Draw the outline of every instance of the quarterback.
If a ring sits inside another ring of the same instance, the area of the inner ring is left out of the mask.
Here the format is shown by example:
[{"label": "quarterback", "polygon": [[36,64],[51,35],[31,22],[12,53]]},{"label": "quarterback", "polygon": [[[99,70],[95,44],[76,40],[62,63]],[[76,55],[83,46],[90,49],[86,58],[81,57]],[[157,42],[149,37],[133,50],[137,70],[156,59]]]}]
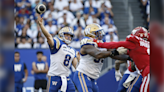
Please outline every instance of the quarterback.
[{"label": "quarterback", "polygon": [[58,92],[58,90],[62,91],[63,92],[75,92],[75,88],[73,83],[71,79],[69,77],[69,72],[68,72],[71,65],[72,64],[76,69],[76,65],[78,61],[76,57],[77,52],[72,48],[67,45],[70,44],[74,35],[73,32],[73,30],[69,27],[65,27],[60,30],[59,33],[58,37],[52,37],[45,28],[42,22],[43,19],[38,14],[38,23],[41,29],[43,34],[44,34],[47,39],[47,40],[49,47],[51,55],[50,56],[50,67],[48,72],[49,80],[47,86],[47,92]]}]

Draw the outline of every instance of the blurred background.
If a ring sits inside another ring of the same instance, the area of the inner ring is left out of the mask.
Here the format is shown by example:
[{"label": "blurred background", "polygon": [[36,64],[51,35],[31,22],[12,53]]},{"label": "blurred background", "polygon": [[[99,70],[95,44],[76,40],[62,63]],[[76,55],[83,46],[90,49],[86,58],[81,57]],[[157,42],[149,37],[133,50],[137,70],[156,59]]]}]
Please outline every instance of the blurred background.
[{"label": "blurred background", "polygon": [[[148,29],[149,25],[150,15],[150,0],[14,0],[14,39],[15,51],[18,51],[20,54],[20,59],[26,64],[28,71],[28,80],[24,83],[23,92],[33,92],[34,80],[34,76],[32,70],[32,62],[37,60],[36,51],[42,51],[44,57],[44,61],[50,64],[49,54],[50,54],[48,47],[47,42],[39,27],[36,22],[35,10],[35,6],[42,3],[46,5],[47,11],[41,15],[44,20],[44,24],[47,30],[53,37],[57,36],[60,29],[65,26],[71,26],[74,30],[75,36],[72,43],[70,45],[78,51],[80,50],[80,41],[84,36],[83,31],[88,24],[97,23],[101,25],[104,30],[105,34],[103,40],[107,42],[118,41],[125,40],[126,36],[130,34],[132,29],[138,26],[142,26]],[[115,79],[114,67],[116,61],[110,58],[106,58],[103,65],[102,72],[98,81],[100,92],[108,92],[110,86],[111,92],[115,92],[117,88],[118,84]],[[126,69],[126,64],[121,64],[120,69],[122,75]],[[71,67],[70,76],[75,71]]]}]

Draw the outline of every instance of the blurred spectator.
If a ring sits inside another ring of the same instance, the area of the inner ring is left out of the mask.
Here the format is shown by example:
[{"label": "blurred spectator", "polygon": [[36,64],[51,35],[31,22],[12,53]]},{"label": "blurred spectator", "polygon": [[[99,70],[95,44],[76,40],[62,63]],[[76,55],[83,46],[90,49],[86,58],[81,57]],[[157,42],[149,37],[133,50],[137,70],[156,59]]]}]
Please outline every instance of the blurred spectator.
[{"label": "blurred spectator", "polygon": [[23,28],[25,25],[24,21],[24,17],[20,17],[19,20],[19,21],[16,26],[17,30],[18,33],[22,28],[23,30]]},{"label": "blurred spectator", "polygon": [[101,18],[100,25],[106,24],[105,23],[105,19],[108,19],[109,21],[108,20],[109,24],[113,24],[114,26],[114,21],[110,18],[107,16],[105,16],[102,20]]},{"label": "blurred spectator", "polygon": [[119,41],[118,36],[119,35],[115,34],[115,27],[113,25],[109,24],[109,27],[107,31],[108,33],[105,37],[106,42],[110,42],[117,41],[115,42]]},{"label": "blurred spectator", "polygon": [[33,48],[48,48],[47,43],[45,43],[45,41],[43,37],[39,37],[38,40],[38,42],[34,43]]},{"label": "blurred spectator", "polygon": [[82,26],[82,28],[85,28],[86,25],[85,24],[84,18],[81,17],[81,13],[79,12],[78,12],[76,13],[76,17],[71,24],[71,27],[74,27],[74,30],[76,30],[78,26]]},{"label": "blurred spectator", "polygon": [[57,33],[57,29],[56,25],[53,25],[52,22],[52,18],[49,18],[47,19],[48,25],[45,26],[46,30],[53,36],[55,36]]},{"label": "blurred spectator", "polygon": [[90,9],[88,9],[92,7],[95,13],[99,12],[97,10],[97,6],[95,1],[93,0],[89,0],[85,2],[84,7],[84,13],[87,14],[89,13]]},{"label": "blurred spectator", "polygon": [[57,11],[55,11],[53,6],[52,4],[49,8],[49,10],[47,10],[44,14],[43,18],[45,18],[45,19],[49,18],[48,15],[51,14],[53,19],[58,19],[58,15]]},{"label": "blurred spectator", "polygon": [[149,17],[150,9],[150,0],[141,0],[141,3],[140,8],[142,9],[141,12],[143,14],[142,18],[144,19],[144,25],[147,29],[148,28],[148,24],[150,16]]},{"label": "blurred spectator", "polygon": [[84,34],[84,32],[81,26],[78,26],[77,30],[75,30],[74,35],[75,33],[75,38],[79,40],[80,41],[84,36],[83,32]]},{"label": "blurred spectator", "polygon": [[110,18],[112,18],[114,15],[112,11],[112,7],[110,1],[106,0],[107,1],[102,1],[101,7],[98,9],[98,15],[96,15],[100,17],[100,19],[104,19],[106,15],[107,16]]},{"label": "blurred spectator", "polygon": [[20,40],[22,41],[18,44],[17,48],[21,49],[22,48],[31,48],[31,44],[27,42],[26,38],[24,37],[23,36]]},{"label": "blurred spectator", "polygon": [[27,32],[27,33],[30,37],[31,38],[33,39],[36,38],[37,35],[39,30],[38,25],[37,25],[35,20],[32,20],[30,24],[31,26],[31,27],[28,25],[29,26]]},{"label": "blurred spectator", "polygon": [[110,24],[109,22],[109,18],[106,17],[104,20],[105,24],[102,25],[102,27],[106,35],[108,33],[108,29]]},{"label": "blurred spectator", "polygon": [[[50,13],[49,12],[47,19],[44,20],[51,19],[52,19],[52,25],[57,25],[57,20],[52,17],[53,15]],[[46,22],[43,24],[47,25],[49,23],[47,21],[43,21]]]},{"label": "blurred spectator", "polygon": [[34,44],[35,43],[39,41],[37,40],[41,37],[43,37],[41,32],[39,30],[37,35],[36,38],[33,39]]},{"label": "blurred spectator", "polygon": [[61,11],[58,13],[58,18],[62,17],[65,13],[66,15],[66,17],[71,20],[73,20],[75,17],[72,12],[69,11],[65,9]]},{"label": "blurred spectator", "polygon": [[59,29],[60,28],[65,26],[69,26],[71,24],[72,20],[69,18],[67,18],[67,13],[64,13],[62,18],[61,16],[58,20]]},{"label": "blurred spectator", "polygon": [[148,0],[146,8],[147,20],[147,24],[148,22],[147,27],[148,27],[150,19],[150,1]]},{"label": "blurred spectator", "polygon": [[31,4],[32,11],[34,9],[35,9],[36,6],[40,3],[41,3],[41,0],[30,0]]},{"label": "blurred spectator", "polygon": [[18,35],[17,39],[17,43],[20,43],[20,39],[23,37],[24,38],[26,38],[27,42],[30,43],[32,42],[32,40],[28,34],[27,36],[27,27],[26,26],[22,29],[23,30],[19,32]]},{"label": "blurred spectator", "polygon": [[23,85],[27,80],[28,75],[28,71],[25,63],[20,60],[20,53],[19,52],[15,52],[14,57],[15,62],[14,63],[14,69],[15,75],[14,73],[15,77],[15,92],[22,92]]},{"label": "blurred spectator", "polygon": [[31,2],[30,4],[29,0],[15,0],[17,4],[17,5],[19,8],[26,7],[30,8],[31,6]]},{"label": "blurred spectator", "polygon": [[81,0],[72,0],[70,4],[70,9],[73,14],[74,14],[75,17],[76,13],[76,12],[80,11],[83,12],[81,11],[83,8],[83,6],[81,2],[79,1]]},{"label": "blurred spectator", "polygon": [[32,69],[34,72],[34,77],[35,79],[34,84],[34,88],[35,88],[34,92],[39,92],[39,88],[42,88],[42,92],[46,92],[47,81],[46,76],[46,75],[48,71],[48,65],[46,61],[45,63],[42,59],[43,55],[43,52],[41,51],[39,51],[35,54],[37,54],[37,60],[32,63]]},{"label": "blurred spectator", "polygon": [[59,11],[63,10],[65,8],[69,9],[68,8],[68,4],[69,6],[68,0],[55,0],[54,4],[54,8],[58,10]]},{"label": "blurred spectator", "polygon": [[95,0],[86,0],[84,4],[84,6],[85,8],[92,7],[96,8],[97,6]]},{"label": "blurred spectator", "polygon": [[85,20],[85,25],[87,25],[87,21],[89,17],[89,14],[83,14],[84,22]]},{"label": "blurred spectator", "polygon": [[26,23],[30,16],[31,12],[28,10],[27,9],[25,6],[23,7],[19,10],[18,15],[20,17],[24,17],[25,19],[25,23]]},{"label": "blurred spectator", "polygon": [[142,5],[145,6],[146,6],[148,0],[141,0]]}]

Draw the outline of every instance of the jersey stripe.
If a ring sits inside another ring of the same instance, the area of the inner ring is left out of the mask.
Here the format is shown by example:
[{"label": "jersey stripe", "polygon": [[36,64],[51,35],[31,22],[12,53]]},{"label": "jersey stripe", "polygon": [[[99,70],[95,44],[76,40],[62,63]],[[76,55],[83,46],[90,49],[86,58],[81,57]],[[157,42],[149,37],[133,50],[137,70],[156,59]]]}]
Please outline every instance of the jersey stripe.
[{"label": "jersey stripe", "polygon": [[80,72],[78,72],[78,75],[80,82],[83,92],[85,92],[82,81],[80,77]]},{"label": "jersey stripe", "polygon": [[132,84],[128,89],[127,92],[131,92],[132,89],[134,85],[138,79],[140,75],[138,75],[134,82]]},{"label": "jersey stripe", "polygon": [[81,73],[82,78],[86,91],[87,92],[88,92],[88,88],[87,88],[86,84],[83,73]]},{"label": "jersey stripe", "polygon": [[54,38],[56,41],[56,49],[59,49],[60,45],[60,43],[59,39],[55,38]]}]

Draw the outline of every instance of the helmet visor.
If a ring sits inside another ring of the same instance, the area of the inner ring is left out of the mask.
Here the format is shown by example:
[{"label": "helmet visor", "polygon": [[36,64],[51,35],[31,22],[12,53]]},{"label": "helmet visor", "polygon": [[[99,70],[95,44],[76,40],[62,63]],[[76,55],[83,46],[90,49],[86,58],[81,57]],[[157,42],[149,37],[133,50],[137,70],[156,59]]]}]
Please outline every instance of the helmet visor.
[{"label": "helmet visor", "polygon": [[101,30],[93,31],[92,34],[94,34],[96,39],[101,40],[103,39],[103,37],[105,34],[103,30],[104,29],[99,29]]}]

